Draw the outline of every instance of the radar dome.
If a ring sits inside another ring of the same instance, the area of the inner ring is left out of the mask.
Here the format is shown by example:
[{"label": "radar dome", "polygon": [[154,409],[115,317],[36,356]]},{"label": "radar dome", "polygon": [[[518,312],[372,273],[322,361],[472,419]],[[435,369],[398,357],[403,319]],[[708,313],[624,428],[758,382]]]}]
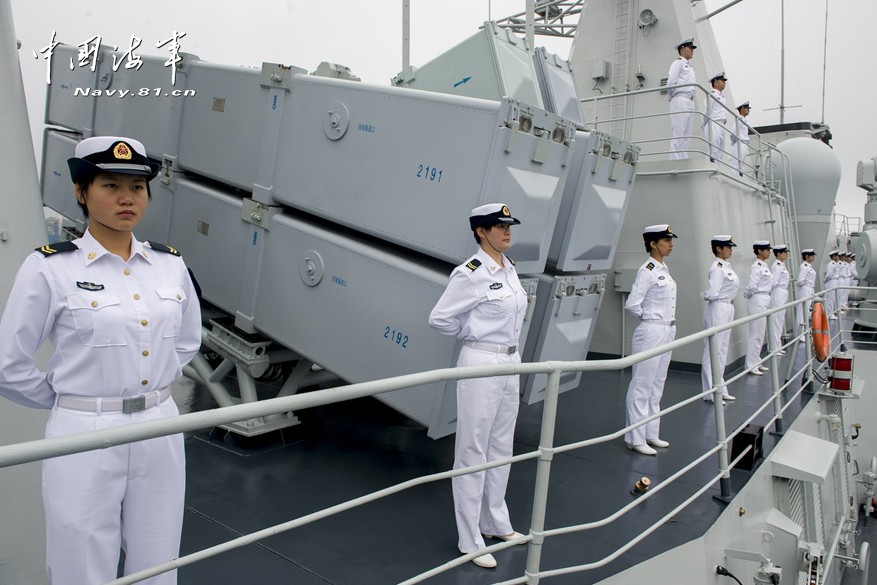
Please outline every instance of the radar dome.
[{"label": "radar dome", "polygon": [[[792,199],[785,176],[790,176],[794,190],[794,210],[798,216],[819,215],[829,215],[833,209],[841,176],[841,167],[839,159],[831,148],[819,140],[805,137],[798,137],[784,141],[777,146],[778,150],[786,156],[780,158],[774,177],[781,180],[781,193],[788,199]],[[789,169],[784,168],[788,161]]]}]

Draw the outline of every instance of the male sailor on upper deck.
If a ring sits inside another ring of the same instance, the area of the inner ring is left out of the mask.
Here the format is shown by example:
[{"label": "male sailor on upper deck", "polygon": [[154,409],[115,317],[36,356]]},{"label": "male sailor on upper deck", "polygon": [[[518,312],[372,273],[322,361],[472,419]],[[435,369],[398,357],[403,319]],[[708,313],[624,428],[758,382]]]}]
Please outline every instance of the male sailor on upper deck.
[{"label": "male sailor on upper deck", "polygon": [[673,89],[675,85],[696,83],[695,71],[690,64],[695,48],[693,36],[679,42],[675,47],[679,56],[670,66],[667,83],[670,108],[671,137],[669,159],[686,159],[693,122],[695,88],[690,86]]},{"label": "male sailor on upper deck", "polygon": [[745,173],[746,158],[748,154],[748,148],[750,140],[749,135],[749,127],[745,120],[751,110],[750,103],[747,99],[736,108],[739,114],[734,121],[734,128],[731,137],[732,151],[731,164],[734,169],[738,171],[741,175]]},{"label": "male sailor on upper deck", "polygon": [[710,145],[710,160],[721,161],[724,153],[726,138],[727,111],[725,107],[725,97],[723,93],[727,80],[723,70],[712,76],[710,80],[712,91],[705,99],[705,116],[702,122],[702,127],[705,137]]}]

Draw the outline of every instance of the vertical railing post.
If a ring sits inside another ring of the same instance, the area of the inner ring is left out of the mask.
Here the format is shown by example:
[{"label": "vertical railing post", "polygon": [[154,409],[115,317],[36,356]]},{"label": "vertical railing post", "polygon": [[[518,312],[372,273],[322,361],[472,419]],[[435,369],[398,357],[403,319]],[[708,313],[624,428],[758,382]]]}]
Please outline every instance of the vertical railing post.
[{"label": "vertical railing post", "polygon": [[712,379],[714,414],[715,412],[716,437],[719,448],[718,454],[719,468],[722,474],[720,481],[720,495],[715,497],[724,502],[730,502],[733,497],[731,489],[728,451],[726,439],[726,432],[722,394],[723,386],[722,380],[724,372],[719,369],[718,343],[716,333],[707,338],[710,358],[710,364]]},{"label": "vertical railing post", "polygon": [[[805,321],[804,325],[805,333],[805,356],[807,367],[806,379],[809,386],[809,392],[815,392],[813,377],[813,360],[812,337],[812,329],[809,325],[812,321],[812,316],[804,316]],[[815,301],[811,301],[811,309],[812,307],[812,303]]]},{"label": "vertical railing post", "polygon": [[525,573],[528,585],[535,585],[539,583],[539,575],[541,556],[541,551],[544,539],[544,532],[551,463],[554,452],[553,445],[557,411],[561,370],[554,369],[549,372],[546,393],[544,402],[541,433],[534,492],[533,509],[530,530],[533,540],[529,542]]},{"label": "vertical railing post", "polygon": [[773,334],[773,325],[772,320],[774,315],[779,313],[775,312],[769,315],[767,319],[767,333],[770,364],[771,389],[773,398],[775,419],[775,429],[771,434],[781,437],[784,433],[784,428],[782,418],[782,400],[779,390],[779,359],[777,353],[778,349]]}]

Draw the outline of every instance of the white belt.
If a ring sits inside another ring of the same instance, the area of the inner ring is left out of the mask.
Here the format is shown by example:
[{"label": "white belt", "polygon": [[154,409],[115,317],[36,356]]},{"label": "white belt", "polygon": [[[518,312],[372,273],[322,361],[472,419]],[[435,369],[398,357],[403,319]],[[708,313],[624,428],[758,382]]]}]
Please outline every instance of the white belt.
[{"label": "white belt", "polygon": [[710,302],[717,302],[722,303],[733,304],[733,302],[732,300],[724,299],[716,299],[713,301]]},{"label": "white belt", "polygon": [[162,389],[145,394],[131,397],[92,397],[72,395],[67,394],[58,396],[57,407],[79,411],[100,413],[129,413],[141,411],[159,405],[171,395],[171,390],[169,385]]},{"label": "white belt", "polygon": [[643,322],[647,322],[659,324],[664,325],[672,326],[676,324],[676,320],[669,320],[647,319],[642,319]]},{"label": "white belt", "polygon": [[689,100],[689,101],[693,101],[694,97],[693,96],[686,93],[678,93],[673,95],[671,99],[678,97],[682,97]]},{"label": "white belt", "polygon": [[754,292],[753,295],[768,295],[771,293],[769,292]]},{"label": "white belt", "polygon": [[472,341],[465,341],[464,346],[483,351],[500,354],[514,354],[518,348],[516,345],[509,346],[484,342]]}]

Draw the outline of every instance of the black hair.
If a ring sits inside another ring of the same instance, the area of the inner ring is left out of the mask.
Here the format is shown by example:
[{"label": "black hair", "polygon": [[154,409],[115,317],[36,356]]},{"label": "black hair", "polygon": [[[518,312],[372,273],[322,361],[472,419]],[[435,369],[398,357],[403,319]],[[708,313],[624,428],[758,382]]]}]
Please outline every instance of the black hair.
[{"label": "black hair", "polygon": [[477,229],[480,227],[484,229],[485,231],[489,231],[495,227],[495,226],[499,226],[506,225],[506,222],[497,222],[489,224],[484,224],[477,226],[473,231],[473,235],[475,239],[476,243],[481,244],[481,240],[477,233]]},{"label": "black hair", "polygon": [[718,255],[718,249],[729,245],[728,243],[715,240],[712,240],[710,245],[713,255],[716,256]]}]

